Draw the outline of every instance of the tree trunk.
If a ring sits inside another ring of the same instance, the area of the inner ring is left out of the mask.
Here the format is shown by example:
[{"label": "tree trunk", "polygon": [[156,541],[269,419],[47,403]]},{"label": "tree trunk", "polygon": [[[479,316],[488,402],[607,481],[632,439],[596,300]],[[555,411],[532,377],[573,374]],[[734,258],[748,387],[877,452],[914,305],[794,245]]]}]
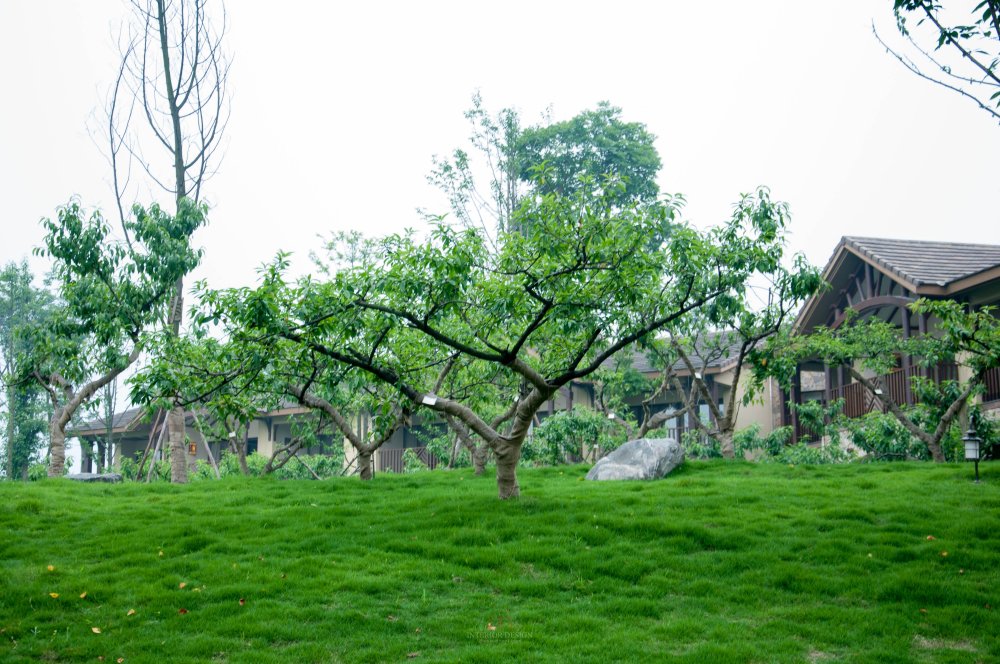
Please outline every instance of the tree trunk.
[{"label": "tree trunk", "polygon": [[65,432],[61,422],[63,408],[57,408],[53,414],[50,423],[50,458],[48,472],[48,477],[63,477],[65,469]]},{"label": "tree trunk", "polygon": [[359,450],[358,452],[357,461],[358,471],[360,479],[365,481],[373,479],[373,468],[372,461],[373,453],[369,450]]},{"label": "tree trunk", "polygon": [[518,498],[520,494],[516,474],[516,469],[521,453],[521,445],[515,445],[507,443],[498,446],[496,450],[496,458],[498,493],[501,500],[514,499]]},{"label": "tree trunk", "polygon": [[722,457],[729,460],[735,459],[734,437],[731,429],[717,431],[715,436],[719,443]]},{"label": "tree trunk", "polygon": [[926,445],[931,454],[933,462],[944,463],[946,460],[943,450],[940,444],[940,439],[926,442]]},{"label": "tree trunk", "polygon": [[171,483],[187,483],[188,479],[187,452],[184,442],[185,434],[185,416],[184,409],[180,407],[174,407],[168,414],[167,419],[171,469]]},{"label": "tree trunk", "polygon": [[6,471],[6,476],[8,480],[14,480],[14,450],[15,420],[16,416],[15,411],[15,388],[12,381],[7,384],[7,402],[8,408],[6,428],[6,457],[5,461]]},{"label": "tree trunk", "polygon": [[488,449],[485,445],[481,444],[470,449],[475,475],[480,476],[484,474],[488,457]]},{"label": "tree trunk", "polygon": [[241,472],[243,476],[250,476],[250,471],[247,462],[246,447],[246,443],[244,442],[235,445]]}]

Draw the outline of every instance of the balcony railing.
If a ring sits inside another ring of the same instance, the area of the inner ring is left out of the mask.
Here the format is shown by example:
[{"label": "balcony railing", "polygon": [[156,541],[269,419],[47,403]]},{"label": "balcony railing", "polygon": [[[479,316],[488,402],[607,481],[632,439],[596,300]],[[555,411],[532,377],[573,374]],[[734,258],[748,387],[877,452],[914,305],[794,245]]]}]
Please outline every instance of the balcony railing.
[{"label": "balcony railing", "polygon": [[985,393],[982,400],[986,403],[996,401],[1000,401],[1000,367],[996,367],[985,372],[984,377]]},{"label": "balcony railing", "polygon": [[[931,368],[913,366],[905,369],[899,369],[878,377],[875,381],[884,394],[900,405],[913,405],[919,401],[912,389],[912,379],[917,376],[928,378],[937,383],[947,380],[957,380],[958,374],[957,364],[949,363],[942,363]],[[831,390],[833,400],[844,398],[844,413],[847,417],[856,418],[876,410],[883,411],[887,410],[879,394],[873,395],[861,383],[851,383]],[[1000,373],[993,378],[1000,388]]]}]

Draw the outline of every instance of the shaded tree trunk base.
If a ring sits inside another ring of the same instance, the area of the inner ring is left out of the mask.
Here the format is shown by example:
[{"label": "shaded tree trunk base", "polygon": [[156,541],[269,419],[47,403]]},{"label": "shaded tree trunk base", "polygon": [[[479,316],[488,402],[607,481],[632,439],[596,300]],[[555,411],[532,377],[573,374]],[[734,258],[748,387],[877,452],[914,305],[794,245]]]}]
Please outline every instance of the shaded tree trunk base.
[{"label": "shaded tree trunk base", "polygon": [[472,461],[475,475],[479,476],[484,475],[488,458],[488,450],[483,444],[471,450]]},{"label": "shaded tree trunk base", "polygon": [[366,481],[373,479],[372,452],[367,452],[359,451],[357,459],[358,469],[358,473],[361,480]]},{"label": "shaded tree trunk base", "polygon": [[500,500],[519,499],[520,491],[516,475],[516,467],[520,456],[521,446],[511,446],[496,451],[496,459],[498,494]]},{"label": "shaded tree trunk base", "polygon": [[[62,428],[54,422],[50,426],[50,456],[48,472],[48,477],[54,478],[63,477],[65,469],[65,433]],[[57,412],[53,417],[53,419],[62,415]]]}]

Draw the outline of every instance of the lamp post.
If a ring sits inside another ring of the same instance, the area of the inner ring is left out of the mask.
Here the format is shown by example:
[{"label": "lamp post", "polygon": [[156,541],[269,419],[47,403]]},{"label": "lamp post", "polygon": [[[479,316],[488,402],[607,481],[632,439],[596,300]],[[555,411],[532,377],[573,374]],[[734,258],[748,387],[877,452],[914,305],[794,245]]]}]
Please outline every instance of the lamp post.
[{"label": "lamp post", "polygon": [[980,483],[978,465],[980,456],[981,440],[976,434],[971,424],[966,434],[963,438],[964,446],[964,457],[966,461],[974,461],[975,465],[975,483]]}]

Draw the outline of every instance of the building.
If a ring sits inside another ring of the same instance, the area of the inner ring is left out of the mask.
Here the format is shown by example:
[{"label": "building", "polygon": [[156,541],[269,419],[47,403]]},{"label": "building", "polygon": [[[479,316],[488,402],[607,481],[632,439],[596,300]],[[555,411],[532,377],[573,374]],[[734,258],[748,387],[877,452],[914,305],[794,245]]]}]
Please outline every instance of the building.
[{"label": "building", "polygon": [[[861,318],[876,317],[900,327],[904,337],[932,332],[936,323],[925,315],[913,315],[908,306],[920,298],[955,300],[973,308],[1000,304],[1000,246],[993,245],[854,237],[843,237],[822,273],[831,288],[812,297],[802,308],[793,326],[795,333],[807,334],[822,325],[834,330],[843,323],[847,309],[853,309]],[[845,399],[845,415],[857,418],[882,405],[859,384],[853,382],[843,367],[829,367],[815,362],[800,364],[781,412],[781,424],[795,427],[796,439],[803,434],[802,428],[789,404],[816,399],[828,403],[840,398]],[[913,363],[911,357],[897,357],[897,368],[879,380],[900,405],[914,405],[910,377],[925,371]],[[985,409],[1000,408],[1000,368],[993,368],[986,376],[986,393],[983,398]],[[928,376],[938,381],[968,376],[966,368],[952,363],[943,363],[930,370]]]}]

